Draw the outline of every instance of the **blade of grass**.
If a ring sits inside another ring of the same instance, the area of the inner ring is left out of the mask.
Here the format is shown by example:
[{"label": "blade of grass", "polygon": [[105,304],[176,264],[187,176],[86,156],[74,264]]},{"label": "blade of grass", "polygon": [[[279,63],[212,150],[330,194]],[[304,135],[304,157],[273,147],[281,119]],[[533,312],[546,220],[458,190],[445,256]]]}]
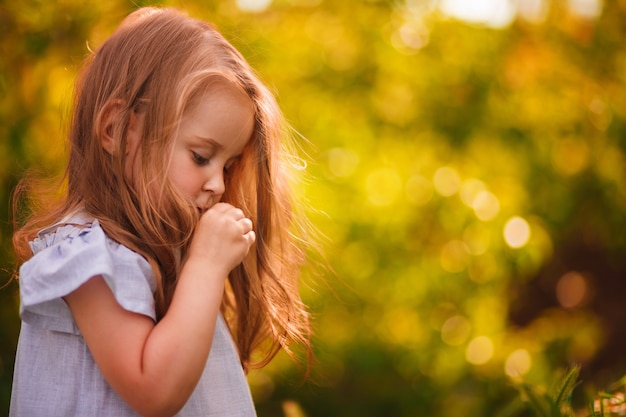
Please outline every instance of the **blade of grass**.
[{"label": "blade of grass", "polygon": [[580,371],[580,367],[576,365],[571,367],[557,383],[555,387],[555,395],[553,399],[555,405],[560,409],[565,402],[571,395],[574,389],[578,384],[578,378]]},{"label": "blade of grass", "polygon": [[520,388],[525,395],[529,402],[533,411],[540,417],[550,417],[549,404],[546,397],[540,395],[535,392],[532,387],[526,384],[521,384]]}]

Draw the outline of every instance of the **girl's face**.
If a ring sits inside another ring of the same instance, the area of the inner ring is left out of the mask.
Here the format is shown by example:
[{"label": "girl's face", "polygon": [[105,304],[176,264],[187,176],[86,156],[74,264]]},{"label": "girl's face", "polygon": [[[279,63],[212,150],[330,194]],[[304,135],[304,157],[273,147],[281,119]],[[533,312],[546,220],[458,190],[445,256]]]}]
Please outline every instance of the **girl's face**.
[{"label": "girl's face", "polygon": [[171,183],[190,199],[200,212],[204,212],[220,201],[225,189],[225,176],[231,166],[241,155],[243,149],[252,135],[254,124],[254,110],[251,100],[241,91],[224,81],[218,81],[183,116],[178,135],[175,139],[168,176]]}]

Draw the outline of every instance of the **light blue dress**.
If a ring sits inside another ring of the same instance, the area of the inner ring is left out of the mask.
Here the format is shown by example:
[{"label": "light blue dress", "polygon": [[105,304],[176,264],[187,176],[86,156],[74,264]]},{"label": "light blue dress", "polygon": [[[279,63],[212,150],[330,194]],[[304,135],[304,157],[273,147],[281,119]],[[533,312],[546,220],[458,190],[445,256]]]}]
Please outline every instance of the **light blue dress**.
[{"label": "light blue dress", "polygon": [[[109,238],[96,220],[77,215],[62,223],[43,230],[30,245],[35,255],[21,266],[19,279],[21,303],[20,309],[22,324],[17,351],[9,417],[122,417],[138,415],[117,395],[103,377],[76,325],[70,310],[62,298],[76,289],[92,277],[102,275],[119,303],[126,310],[156,319],[154,301],[155,281],[151,268],[143,257]],[[256,415],[249,388],[234,343],[223,318],[218,316],[212,348],[201,378],[189,400],[177,416],[181,417],[232,416],[248,417]]]}]

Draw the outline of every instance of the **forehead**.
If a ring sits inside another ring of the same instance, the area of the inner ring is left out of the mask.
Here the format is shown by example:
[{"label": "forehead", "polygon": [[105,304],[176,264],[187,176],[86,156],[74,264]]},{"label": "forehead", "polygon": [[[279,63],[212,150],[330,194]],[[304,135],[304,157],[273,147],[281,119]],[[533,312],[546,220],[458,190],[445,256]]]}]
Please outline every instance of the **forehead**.
[{"label": "forehead", "polygon": [[254,127],[255,110],[251,99],[240,89],[226,81],[217,79],[213,82],[196,97],[182,116],[179,133],[182,138],[210,141],[218,144],[227,149],[233,147],[242,149],[252,135]]}]

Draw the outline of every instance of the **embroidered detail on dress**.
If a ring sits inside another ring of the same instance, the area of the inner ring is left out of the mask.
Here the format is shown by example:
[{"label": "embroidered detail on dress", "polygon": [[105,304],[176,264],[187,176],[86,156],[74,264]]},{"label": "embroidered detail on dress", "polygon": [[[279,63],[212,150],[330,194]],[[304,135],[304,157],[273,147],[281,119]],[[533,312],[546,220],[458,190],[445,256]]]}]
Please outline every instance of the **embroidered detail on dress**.
[{"label": "embroidered detail on dress", "polygon": [[61,241],[66,240],[71,243],[75,236],[82,238],[81,240],[85,241],[85,236],[90,233],[94,224],[97,220],[92,221],[94,222],[84,223],[60,223],[44,229],[39,232],[36,238],[32,240],[29,244],[34,254]]}]

